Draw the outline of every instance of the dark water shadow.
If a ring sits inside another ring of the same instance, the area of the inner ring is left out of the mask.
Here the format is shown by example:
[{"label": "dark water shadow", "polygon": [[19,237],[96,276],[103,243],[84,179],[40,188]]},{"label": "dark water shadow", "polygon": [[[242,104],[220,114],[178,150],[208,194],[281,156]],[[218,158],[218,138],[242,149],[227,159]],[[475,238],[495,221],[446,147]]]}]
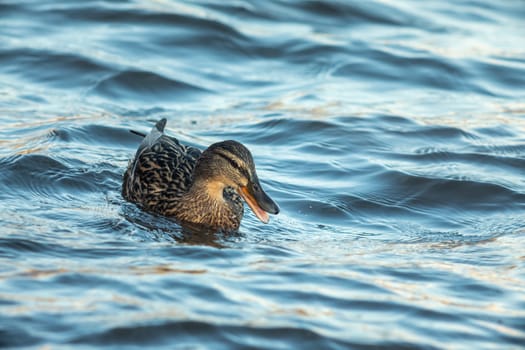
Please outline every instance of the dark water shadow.
[{"label": "dark water shadow", "polygon": [[203,226],[186,223],[182,224],[170,218],[143,211],[138,207],[132,204],[126,203],[122,206],[120,214],[123,218],[139,229],[143,233],[141,236],[144,240],[163,241],[172,241],[180,244],[208,246],[218,248],[228,248],[227,242],[243,236],[239,231],[217,231]]}]

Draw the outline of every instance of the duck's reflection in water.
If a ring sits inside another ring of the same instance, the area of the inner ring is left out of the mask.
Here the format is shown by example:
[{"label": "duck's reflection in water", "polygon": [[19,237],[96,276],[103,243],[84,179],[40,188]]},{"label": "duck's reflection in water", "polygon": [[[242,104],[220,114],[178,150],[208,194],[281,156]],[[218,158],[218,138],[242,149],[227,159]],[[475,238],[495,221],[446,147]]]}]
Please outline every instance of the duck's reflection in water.
[{"label": "duck's reflection in water", "polygon": [[227,241],[240,237],[241,233],[238,231],[219,231],[197,225],[184,223],[181,227],[181,229],[178,235],[172,235],[173,238],[179,243],[194,245],[205,245],[220,248],[225,248]]},{"label": "duck's reflection in water", "polygon": [[164,241],[174,241],[181,244],[210,246],[217,248],[225,248],[228,241],[235,240],[243,235],[238,231],[217,231],[204,226],[188,223],[181,224],[168,218],[157,215],[144,212],[134,205],[125,205],[122,215],[128,222],[132,224],[135,230],[138,228],[145,240]]}]

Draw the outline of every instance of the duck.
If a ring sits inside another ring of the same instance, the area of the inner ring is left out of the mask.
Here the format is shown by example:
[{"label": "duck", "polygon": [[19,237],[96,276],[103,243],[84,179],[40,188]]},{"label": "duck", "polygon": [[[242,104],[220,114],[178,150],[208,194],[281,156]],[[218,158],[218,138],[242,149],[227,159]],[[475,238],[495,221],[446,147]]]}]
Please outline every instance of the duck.
[{"label": "duck", "polygon": [[244,212],[244,202],[248,205],[259,220],[264,223],[269,223],[269,214],[279,214],[280,208],[263,189],[257,175],[254,161],[251,153],[242,143],[232,140],[221,141],[213,144],[203,151],[191,146],[182,144],[175,138],[163,133],[168,120],[164,118],[157,122],[148,134],[133,132],[144,137],[123,176],[122,195],[125,200],[135,204],[145,211],[171,218],[182,226],[199,227],[219,231],[238,231]]}]

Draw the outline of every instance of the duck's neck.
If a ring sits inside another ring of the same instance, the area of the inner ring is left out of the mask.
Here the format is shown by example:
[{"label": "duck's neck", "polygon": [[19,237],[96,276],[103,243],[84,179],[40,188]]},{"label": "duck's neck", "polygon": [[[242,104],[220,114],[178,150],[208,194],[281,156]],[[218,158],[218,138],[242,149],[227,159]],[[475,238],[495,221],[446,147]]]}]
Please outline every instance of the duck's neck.
[{"label": "duck's neck", "polygon": [[233,208],[232,203],[224,198],[223,194],[225,185],[217,182],[201,181],[195,181],[190,188],[180,199],[173,209],[175,215],[181,223],[188,223],[207,226],[211,228],[217,229],[236,230],[239,226],[241,218],[238,212]]}]

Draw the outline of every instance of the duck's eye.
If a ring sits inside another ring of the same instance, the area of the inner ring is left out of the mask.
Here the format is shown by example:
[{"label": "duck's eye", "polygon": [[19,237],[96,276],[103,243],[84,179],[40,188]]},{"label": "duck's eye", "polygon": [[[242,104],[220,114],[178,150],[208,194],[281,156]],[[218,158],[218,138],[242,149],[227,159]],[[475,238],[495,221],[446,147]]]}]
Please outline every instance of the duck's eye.
[{"label": "duck's eye", "polygon": [[260,188],[258,184],[254,184],[253,186],[253,190],[256,192],[259,192],[260,190]]}]

